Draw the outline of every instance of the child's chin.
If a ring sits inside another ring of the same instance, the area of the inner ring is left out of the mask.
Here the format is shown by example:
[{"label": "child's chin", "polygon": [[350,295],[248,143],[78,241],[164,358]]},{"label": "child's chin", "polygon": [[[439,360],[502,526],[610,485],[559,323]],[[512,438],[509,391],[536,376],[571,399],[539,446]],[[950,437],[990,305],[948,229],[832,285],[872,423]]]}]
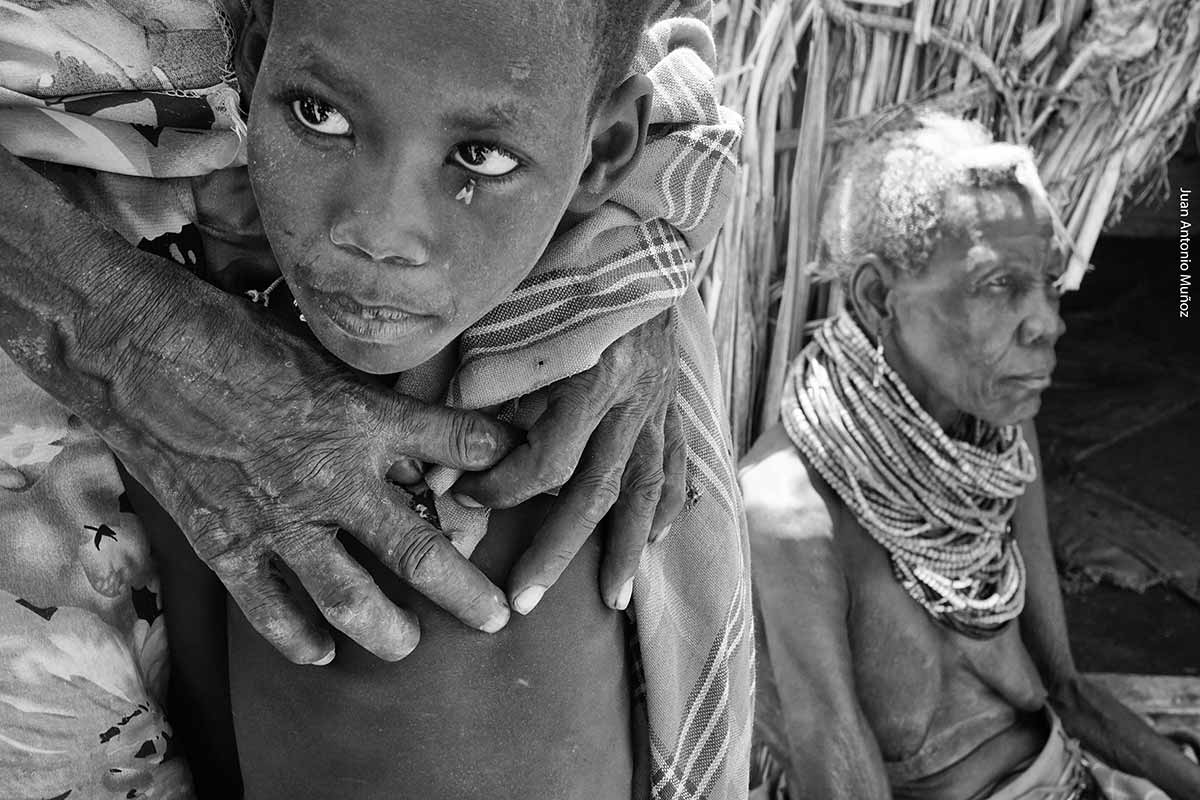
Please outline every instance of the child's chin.
[{"label": "child's chin", "polygon": [[340,335],[324,336],[318,334],[318,338],[332,354],[355,369],[372,374],[391,374],[405,371],[420,365],[434,355],[440,348],[430,348],[428,341],[419,344],[407,343],[369,343]]}]

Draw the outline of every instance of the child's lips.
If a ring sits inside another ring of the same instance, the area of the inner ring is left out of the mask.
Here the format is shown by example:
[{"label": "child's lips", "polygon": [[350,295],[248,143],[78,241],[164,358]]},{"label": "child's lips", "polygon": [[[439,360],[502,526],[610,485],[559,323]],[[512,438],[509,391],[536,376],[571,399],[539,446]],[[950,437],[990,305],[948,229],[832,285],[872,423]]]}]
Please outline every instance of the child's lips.
[{"label": "child's lips", "polygon": [[365,304],[348,295],[321,292],[312,290],[313,299],[319,307],[335,325],[354,338],[370,340],[393,340],[410,334],[418,328],[428,327],[434,319],[434,315],[419,313],[391,305]]}]

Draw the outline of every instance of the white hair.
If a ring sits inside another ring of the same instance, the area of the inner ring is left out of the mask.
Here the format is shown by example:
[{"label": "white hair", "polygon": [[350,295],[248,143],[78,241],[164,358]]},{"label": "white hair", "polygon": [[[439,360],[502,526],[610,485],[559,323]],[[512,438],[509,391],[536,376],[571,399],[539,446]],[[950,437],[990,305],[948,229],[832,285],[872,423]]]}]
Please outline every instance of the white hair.
[{"label": "white hair", "polygon": [[1009,186],[1019,187],[1045,206],[1054,221],[1058,220],[1039,176],[1032,152],[1027,147],[996,141],[981,124],[940,113],[926,113],[917,117],[917,126],[887,132],[848,154],[829,187],[821,221],[821,251],[816,270],[820,277],[846,280],[868,254],[874,254],[902,270],[919,271],[928,261],[938,239],[945,234],[954,234],[956,222],[946,216],[946,200],[952,190]]}]

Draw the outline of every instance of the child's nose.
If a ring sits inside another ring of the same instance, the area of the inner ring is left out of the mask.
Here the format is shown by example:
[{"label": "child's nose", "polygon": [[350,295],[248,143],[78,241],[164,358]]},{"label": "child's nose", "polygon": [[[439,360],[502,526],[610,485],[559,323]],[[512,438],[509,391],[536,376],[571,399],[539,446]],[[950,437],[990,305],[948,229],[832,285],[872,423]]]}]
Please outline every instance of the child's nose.
[{"label": "child's nose", "polygon": [[429,261],[429,249],[420,238],[397,228],[390,231],[380,229],[387,226],[369,223],[360,218],[336,222],[329,233],[333,245],[375,262],[400,266],[421,266]]},{"label": "child's nose", "polygon": [[369,177],[362,181],[352,181],[348,187],[349,201],[336,216],[328,235],[333,245],[376,262],[405,266],[420,266],[429,262],[431,253],[432,218],[421,185],[410,176],[393,174],[389,178]]}]

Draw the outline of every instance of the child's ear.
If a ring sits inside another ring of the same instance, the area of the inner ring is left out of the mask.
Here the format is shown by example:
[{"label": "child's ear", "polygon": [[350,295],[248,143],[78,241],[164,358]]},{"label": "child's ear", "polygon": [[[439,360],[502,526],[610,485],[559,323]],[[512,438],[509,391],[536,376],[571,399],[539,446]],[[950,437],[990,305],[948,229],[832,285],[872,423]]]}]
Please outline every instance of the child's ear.
[{"label": "child's ear", "polygon": [[568,206],[568,211],[577,214],[588,214],[608,200],[631,170],[636,166],[645,143],[650,116],[653,86],[646,76],[639,74],[628,77],[596,111],[591,128],[591,145],[590,160],[581,177],[578,189]]},{"label": "child's ear", "polygon": [[244,102],[248,104],[254,88],[265,51],[270,24],[272,5],[271,0],[253,0],[249,4],[246,21],[242,28],[234,57],[234,65]]}]

